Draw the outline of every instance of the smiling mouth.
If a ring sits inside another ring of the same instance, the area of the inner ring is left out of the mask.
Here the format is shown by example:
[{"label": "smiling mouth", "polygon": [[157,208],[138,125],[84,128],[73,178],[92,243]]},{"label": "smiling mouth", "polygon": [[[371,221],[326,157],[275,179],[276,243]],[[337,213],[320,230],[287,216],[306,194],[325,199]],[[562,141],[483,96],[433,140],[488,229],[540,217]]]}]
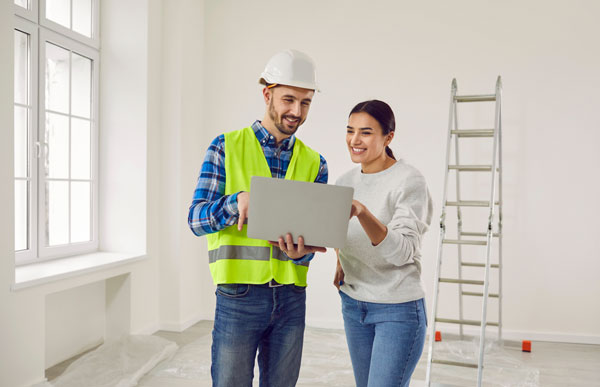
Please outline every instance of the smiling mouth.
[{"label": "smiling mouth", "polygon": [[299,118],[294,118],[287,116],[285,116],[284,119],[288,125],[295,125],[299,123]]},{"label": "smiling mouth", "polygon": [[361,154],[365,152],[366,150],[367,149],[357,148],[351,147],[352,153],[355,154]]}]

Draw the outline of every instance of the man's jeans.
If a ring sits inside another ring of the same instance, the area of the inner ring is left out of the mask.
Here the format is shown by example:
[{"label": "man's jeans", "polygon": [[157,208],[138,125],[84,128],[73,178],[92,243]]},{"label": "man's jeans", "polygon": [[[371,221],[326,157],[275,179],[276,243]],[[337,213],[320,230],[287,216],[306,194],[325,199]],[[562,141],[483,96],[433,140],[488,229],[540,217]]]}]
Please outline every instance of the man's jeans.
[{"label": "man's jeans", "polygon": [[213,336],[211,373],[214,387],[252,387],[254,364],[257,351],[261,387],[292,387],[296,385],[300,369],[305,321],[305,305],[306,297],[305,288],[291,285],[270,288],[266,285],[218,285],[216,293],[217,298]]},{"label": "man's jeans", "polygon": [[388,304],[364,302],[356,300],[340,291],[345,330],[357,387],[408,387],[413,372],[422,353],[425,337],[427,324],[424,299],[398,304]]}]

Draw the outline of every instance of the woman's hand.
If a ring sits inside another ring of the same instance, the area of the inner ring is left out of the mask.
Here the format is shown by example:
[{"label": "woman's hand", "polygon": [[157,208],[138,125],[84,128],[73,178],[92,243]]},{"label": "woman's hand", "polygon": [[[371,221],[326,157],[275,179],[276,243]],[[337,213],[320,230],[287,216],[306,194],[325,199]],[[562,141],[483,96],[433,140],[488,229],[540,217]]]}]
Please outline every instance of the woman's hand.
[{"label": "woman's hand", "polygon": [[341,285],[344,283],[344,277],[345,275],[343,269],[339,260],[339,249],[335,249],[337,258],[337,262],[335,274],[333,283],[335,287],[339,290]]},{"label": "woman's hand", "polygon": [[341,285],[344,283],[344,279],[345,275],[341,265],[338,264],[335,272],[333,284],[339,290]]},{"label": "woman's hand", "polygon": [[351,218],[354,216],[358,216],[365,212],[366,208],[363,204],[356,200],[352,200],[352,205],[350,217]]}]

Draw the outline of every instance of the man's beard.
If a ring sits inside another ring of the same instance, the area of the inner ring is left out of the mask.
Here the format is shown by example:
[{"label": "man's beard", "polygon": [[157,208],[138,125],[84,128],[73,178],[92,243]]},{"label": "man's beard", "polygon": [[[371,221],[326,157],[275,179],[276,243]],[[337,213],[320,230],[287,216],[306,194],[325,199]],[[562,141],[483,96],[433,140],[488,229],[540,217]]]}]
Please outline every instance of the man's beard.
[{"label": "man's beard", "polygon": [[[277,114],[274,109],[272,100],[269,105],[269,115],[273,122],[275,126],[282,134],[290,136],[294,134],[303,122],[299,118],[297,124],[294,128],[290,129],[282,122],[285,116],[281,116],[277,117]],[[293,116],[289,117],[297,118]]]}]

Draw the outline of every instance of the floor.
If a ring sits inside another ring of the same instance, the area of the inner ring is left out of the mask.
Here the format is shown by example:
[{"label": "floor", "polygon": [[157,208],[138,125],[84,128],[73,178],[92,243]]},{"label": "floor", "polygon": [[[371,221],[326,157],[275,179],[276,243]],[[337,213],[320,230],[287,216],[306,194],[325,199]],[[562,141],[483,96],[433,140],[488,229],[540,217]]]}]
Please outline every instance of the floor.
[{"label": "floor", "polygon": [[[484,386],[556,387],[575,386],[600,386],[600,346],[590,345],[538,342],[533,342],[531,353],[522,353],[517,343],[506,343],[501,347],[491,341],[486,343]],[[179,349],[173,358],[158,365],[140,380],[139,387],[191,387],[210,386],[210,352],[212,321],[202,321],[181,333],[159,331],[155,335],[178,343]],[[320,329],[308,327],[305,336],[303,360],[298,387],[339,386],[354,386],[353,377],[343,331]],[[475,340],[460,341],[450,335],[444,335],[444,341],[436,344],[436,355],[451,360],[475,360],[478,346]],[[438,386],[475,386],[476,370],[434,364],[432,381],[439,382]],[[426,367],[426,357],[424,353],[415,371],[411,387],[424,386]],[[46,377],[51,381],[62,373],[80,355],[46,370]]]}]

